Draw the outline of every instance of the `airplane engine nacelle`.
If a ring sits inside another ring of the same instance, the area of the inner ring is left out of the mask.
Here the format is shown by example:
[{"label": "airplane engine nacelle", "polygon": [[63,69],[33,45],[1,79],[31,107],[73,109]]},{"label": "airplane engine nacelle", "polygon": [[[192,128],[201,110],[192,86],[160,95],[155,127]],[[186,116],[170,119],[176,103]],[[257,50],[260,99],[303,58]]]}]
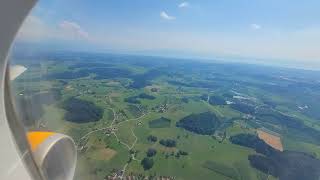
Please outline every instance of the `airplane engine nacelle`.
[{"label": "airplane engine nacelle", "polygon": [[33,155],[35,161],[38,166],[45,177],[50,180],[72,180],[74,175],[76,164],[77,156],[76,147],[74,141],[70,137],[63,134],[52,132],[28,132],[27,136]]}]

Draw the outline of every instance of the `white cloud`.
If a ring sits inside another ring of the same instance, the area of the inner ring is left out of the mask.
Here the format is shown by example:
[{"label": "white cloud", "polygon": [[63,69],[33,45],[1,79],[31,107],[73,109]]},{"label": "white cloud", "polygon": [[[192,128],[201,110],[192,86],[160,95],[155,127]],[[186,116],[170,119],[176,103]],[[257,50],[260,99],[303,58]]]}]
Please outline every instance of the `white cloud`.
[{"label": "white cloud", "polygon": [[262,28],[261,25],[257,24],[251,24],[250,27],[255,30],[258,30]]},{"label": "white cloud", "polygon": [[178,7],[181,8],[185,8],[190,6],[191,5],[187,2],[183,2],[179,4]]},{"label": "white cloud", "polygon": [[173,16],[171,16],[166,13],[167,12],[162,11],[160,14],[160,17],[167,20],[172,20],[177,19]]},{"label": "white cloud", "polygon": [[76,38],[89,39],[89,37],[88,33],[81,28],[80,25],[79,26],[76,22],[66,21],[62,21],[59,25],[59,26],[64,32],[69,34],[70,35],[75,37]]},{"label": "white cloud", "polygon": [[51,24],[46,22],[39,17],[31,15],[26,20],[20,30],[17,36],[17,40],[20,41],[25,41],[34,42],[54,40],[64,40],[62,41],[68,40],[66,41],[75,40],[90,40],[89,37],[89,33],[87,32],[79,25],[76,22],[66,21],[65,20],[57,24]]}]

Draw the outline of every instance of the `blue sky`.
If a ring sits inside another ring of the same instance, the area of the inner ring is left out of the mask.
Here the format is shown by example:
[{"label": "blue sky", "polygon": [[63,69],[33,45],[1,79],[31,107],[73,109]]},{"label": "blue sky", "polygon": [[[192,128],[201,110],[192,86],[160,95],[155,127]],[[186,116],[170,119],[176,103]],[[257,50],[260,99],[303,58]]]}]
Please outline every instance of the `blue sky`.
[{"label": "blue sky", "polygon": [[48,1],[42,0],[36,6],[26,21],[17,38],[19,42],[23,42],[46,45],[50,47],[58,47],[62,49],[138,53],[146,54],[209,58],[218,57],[248,57],[255,58],[264,62],[270,61],[274,62],[278,61],[287,64],[299,64],[311,66],[320,66],[320,0],[303,1],[293,0],[191,0],[187,1],[173,0],[93,0],[89,1],[83,0],[56,0]]}]

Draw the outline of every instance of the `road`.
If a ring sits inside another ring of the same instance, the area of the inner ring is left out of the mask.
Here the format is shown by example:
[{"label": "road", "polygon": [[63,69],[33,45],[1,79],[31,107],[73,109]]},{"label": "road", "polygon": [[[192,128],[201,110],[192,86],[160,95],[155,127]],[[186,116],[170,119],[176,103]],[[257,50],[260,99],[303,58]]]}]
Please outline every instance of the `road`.
[{"label": "road", "polygon": [[[89,137],[91,135],[96,132],[102,131],[104,130],[111,129],[111,134],[113,134],[119,143],[120,143],[126,147],[130,154],[130,150],[132,150],[137,142],[138,141],[138,137],[135,135],[134,130],[133,128],[130,129],[133,137],[135,139],[131,146],[124,142],[119,139],[115,131],[112,130],[117,129],[118,129],[119,126],[124,123],[132,121],[136,121],[142,118],[148,114],[141,111],[140,107],[138,107],[140,111],[143,114],[139,117],[130,119],[116,123],[117,117],[116,113],[114,109],[110,107],[110,108],[107,109],[111,109],[113,113],[113,119],[110,125],[109,126],[94,130],[91,131],[86,134],[80,138],[80,143],[79,141],[77,150],[82,150],[87,144],[88,142],[80,147],[79,146],[83,140],[87,140]],[[123,179],[125,172],[127,167],[129,163],[127,161],[126,163],[122,169],[122,173],[120,177],[118,178]],[[139,161],[141,160],[137,159],[136,158],[134,154],[131,154],[132,160]],[[109,99],[110,103],[113,103],[109,95]]]}]

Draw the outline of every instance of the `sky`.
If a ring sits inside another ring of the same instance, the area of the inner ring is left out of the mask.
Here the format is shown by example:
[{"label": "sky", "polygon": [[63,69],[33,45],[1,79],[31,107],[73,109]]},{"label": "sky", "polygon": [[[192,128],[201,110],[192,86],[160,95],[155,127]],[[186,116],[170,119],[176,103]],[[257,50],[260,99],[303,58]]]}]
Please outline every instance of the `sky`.
[{"label": "sky", "polygon": [[293,64],[297,66],[320,67],[320,0],[314,0],[191,0],[187,1],[179,0],[62,0],[54,0],[50,1],[40,0],[26,20],[17,37],[17,42],[31,44],[37,44],[48,48],[66,50],[80,50],[103,52],[118,52],[181,57],[195,57],[204,58],[227,57],[240,60],[253,59],[258,62],[267,63]]}]

